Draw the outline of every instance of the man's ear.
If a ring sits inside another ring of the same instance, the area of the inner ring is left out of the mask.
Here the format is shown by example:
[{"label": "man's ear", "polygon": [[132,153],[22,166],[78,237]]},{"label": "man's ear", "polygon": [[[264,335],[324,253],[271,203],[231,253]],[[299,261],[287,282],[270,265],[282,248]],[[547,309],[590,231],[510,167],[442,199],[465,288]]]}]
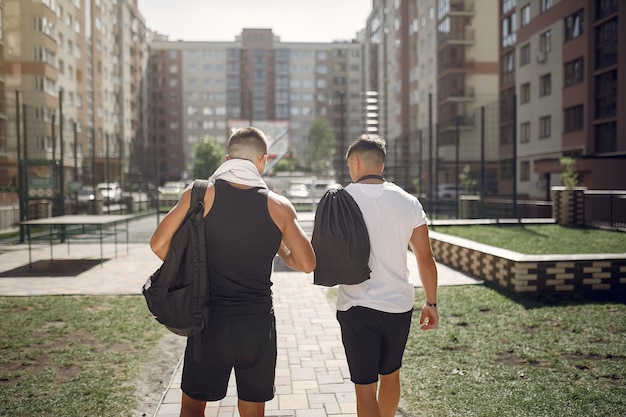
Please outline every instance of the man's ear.
[{"label": "man's ear", "polygon": [[226,162],[228,160],[230,160],[230,156],[227,154],[226,153],[225,158]]}]

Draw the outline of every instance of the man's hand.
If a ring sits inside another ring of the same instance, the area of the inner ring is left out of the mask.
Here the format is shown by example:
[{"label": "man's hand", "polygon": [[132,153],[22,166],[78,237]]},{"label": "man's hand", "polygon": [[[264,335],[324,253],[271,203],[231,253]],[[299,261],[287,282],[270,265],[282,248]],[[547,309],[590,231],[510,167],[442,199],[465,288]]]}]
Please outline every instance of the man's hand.
[{"label": "man's hand", "polygon": [[429,330],[434,329],[437,327],[439,319],[437,308],[432,306],[424,305],[421,312],[420,323],[420,330]]}]

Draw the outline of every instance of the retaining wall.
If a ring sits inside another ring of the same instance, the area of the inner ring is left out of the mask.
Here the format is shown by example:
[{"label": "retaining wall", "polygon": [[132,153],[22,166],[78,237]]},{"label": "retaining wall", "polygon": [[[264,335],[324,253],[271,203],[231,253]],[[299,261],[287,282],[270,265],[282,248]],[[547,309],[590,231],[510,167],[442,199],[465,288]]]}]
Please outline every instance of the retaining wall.
[{"label": "retaining wall", "polygon": [[431,243],[434,254],[437,261],[452,268],[462,271],[482,280],[491,282],[508,290],[520,293],[538,292],[545,293],[553,293],[601,291],[617,291],[626,292],[626,253],[614,254],[541,255],[527,255],[436,232],[430,230]]}]

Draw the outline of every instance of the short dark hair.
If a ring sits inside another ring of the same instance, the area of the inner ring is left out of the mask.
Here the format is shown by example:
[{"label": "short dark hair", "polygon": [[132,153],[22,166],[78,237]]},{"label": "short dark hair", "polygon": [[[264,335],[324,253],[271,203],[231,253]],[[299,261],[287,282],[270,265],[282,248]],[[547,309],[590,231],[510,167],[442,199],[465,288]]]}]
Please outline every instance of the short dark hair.
[{"label": "short dark hair", "polygon": [[377,156],[381,164],[385,163],[386,153],[386,144],[385,140],[377,135],[362,134],[359,138],[354,141],[349,147],[346,153],[346,159],[350,157],[354,152],[359,154],[366,153],[373,154]]},{"label": "short dark hair", "polygon": [[229,140],[228,147],[228,153],[231,158],[236,158],[247,159],[253,161],[260,156],[268,154],[268,141],[265,135],[260,129],[250,126],[242,128],[238,129],[233,132]]}]

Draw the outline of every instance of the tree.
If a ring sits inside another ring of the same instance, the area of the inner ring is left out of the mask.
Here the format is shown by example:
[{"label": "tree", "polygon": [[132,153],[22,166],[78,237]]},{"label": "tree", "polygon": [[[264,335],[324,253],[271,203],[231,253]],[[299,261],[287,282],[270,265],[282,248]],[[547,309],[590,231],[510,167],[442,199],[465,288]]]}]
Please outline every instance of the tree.
[{"label": "tree", "polygon": [[316,117],[310,127],[308,141],[305,151],[305,156],[314,175],[325,175],[331,170],[333,158],[335,150],[335,139],[334,134],[323,117]]},{"label": "tree", "polygon": [[467,194],[473,193],[476,187],[476,180],[470,177],[471,170],[469,165],[465,165],[462,171],[459,175],[459,181],[465,192]]},{"label": "tree", "polygon": [[291,158],[283,157],[279,162],[275,164],[272,170],[274,172],[292,172],[296,170],[296,164],[295,159]]},{"label": "tree", "polygon": [[561,177],[563,185],[568,188],[575,188],[578,184],[578,174],[575,168],[576,159],[569,157],[561,157],[559,162],[563,170]]},{"label": "tree", "polygon": [[223,147],[215,142],[215,140],[210,138],[202,138],[194,145],[194,155],[191,168],[192,178],[209,178],[218,167],[224,162],[226,153]]}]

